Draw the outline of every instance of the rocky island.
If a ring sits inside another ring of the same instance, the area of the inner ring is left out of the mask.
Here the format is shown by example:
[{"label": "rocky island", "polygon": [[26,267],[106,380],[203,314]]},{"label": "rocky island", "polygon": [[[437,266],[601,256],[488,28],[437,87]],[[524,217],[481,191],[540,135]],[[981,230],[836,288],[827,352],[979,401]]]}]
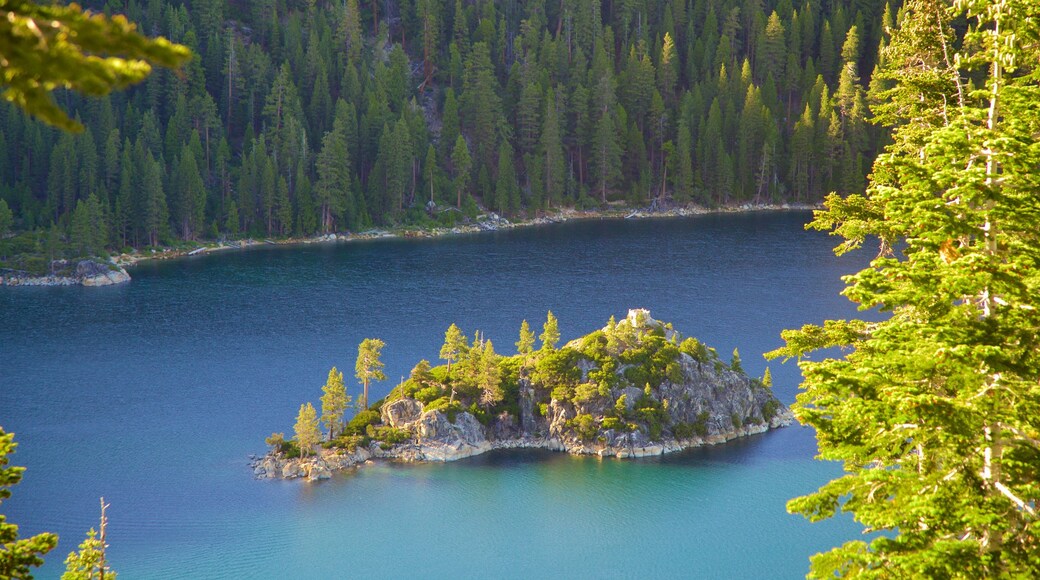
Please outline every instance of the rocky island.
[{"label": "rocky island", "polygon": [[[361,411],[347,424],[339,424],[347,400],[329,394],[342,391],[342,375],[334,368],[324,389],[321,418],[327,432],[319,431],[317,413],[310,403],[302,405],[293,440],[276,433],[266,441],[273,449],[252,462],[257,478],[326,479],[334,472],[377,459],[404,461],[451,461],[496,449],[540,448],[576,454],[623,458],[658,455],[697,446],[714,444],[790,424],[793,415],[772,393],[769,374],[758,380],[743,372],[736,350],[730,363],[723,362],[715,351],[694,338],[683,338],[670,324],[653,319],[647,310],[634,309],[619,323],[612,318],[605,327],[557,348],[557,322],[550,311],[538,350],[526,320],[521,327],[516,356],[497,356],[491,343],[478,333],[471,342],[452,324],[440,354],[448,364],[432,368],[425,359],[384,399]],[[359,350],[358,376],[366,386],[368,378],[381,376],[378,354],[383,342],[368,339]]]}]

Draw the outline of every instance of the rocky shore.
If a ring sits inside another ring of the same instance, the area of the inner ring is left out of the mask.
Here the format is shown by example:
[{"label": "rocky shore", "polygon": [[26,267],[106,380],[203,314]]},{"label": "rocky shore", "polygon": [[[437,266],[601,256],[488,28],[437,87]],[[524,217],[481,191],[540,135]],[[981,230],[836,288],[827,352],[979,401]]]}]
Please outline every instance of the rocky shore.
[{"label": "rocky shore", "polygon": [[[651,442],[617,441],[613,444],[588,445],[580,443],[569,446],[565,440],[553,437],[520,437],[501,440],[489,440],[479,437],[472,440],[460,439],[453,441],[424,441],[399,444],[384,450],[377,441],[366,447],[359,447],[354,452],[334,451],[307,458],[288,458],[276,453],[251,457],[250,466],[256,479],[300,479],[310,481],[330,479],[334,472],[347,470],[382,460],[406,463],[423,462],[448,462],[480,455],[494,450],[537,449],[580,455],[622,459],[658,456],[697,447],[721,444],[738,438],[761,433],[792,424],[793,416],[785,409],[766,424],[752,425],[706,436],[683,439],[670,438],[662,441]],[[464,413],[474,422],[472,415]]]},{"label": "rocky shore", "polygon": [[[654,456],[694,447],[717,444],[791,424],[794,415],[773,394],[770,386],[745,374],[735,362],[731,367],[720,360],[714,350],[693,339],[684,339],[669,325],[653,319],[647,310],[635,309],[623,320],[568,343],[553,355],[556,360],[567,360],[571,373],[561,368],[521,375],[513,395],[494,415],[473,407],[469,410],[442,411],[444,401],[431,398],[450,388],[442,384],[404,382],[379,407],[379,419],[368,426],[370,435],[382,430],[404,435],[393,444],[370,437],[350,450],[327,448],[308,458],[290,458],[276,449],[251,461],[255,477],[318,480],[330,477],[333,472],[380,460],[407,462],[448,462],[500,449],[533,448],[618,459]],[[605,378],[603,369],[611,369],[614,378]],[[558,377],[547,383],[544,376]],[[428,405],[417,397],[427,397]]]},{"label": "rocky shore", "polygon": [[59,273],[42,276],[32,275],[27,273],[8,270],[0,272],[0,286],[64,286],[81,285],[90,287],[115,285],[128,282],[132,279],[123,267],[114,263],[103,263],[92,260],[82,260],[74,263],[62,261],[56,263],[55,270]]},{"label": "rocky shore", "polygon": [[112,257],[115,263],[126,268],[146,260],[162,260],[193,256],[229,250],[271,245],[286,245],[343,242],[387,238],[431,238],[487,232],[589,219],[636,219],[680,217],[720,213],[739,213],[757,211],[775,211],[808,210],[817,207],[803,204],[743,204],[716,208],[709,208],[693,205],[666,209],[634,208],[623,206],[602,210],[580,210],[565,208],[548,215],[526,220],[509,220],[492,213],[483,214],[470,222],[452,227],[421,228],[405,226],[388,229],[373,229],[362,232],[334,233],[301,238],[247,239],[204,244],[193,248],[174,248],[157,251],[127,253]]}]

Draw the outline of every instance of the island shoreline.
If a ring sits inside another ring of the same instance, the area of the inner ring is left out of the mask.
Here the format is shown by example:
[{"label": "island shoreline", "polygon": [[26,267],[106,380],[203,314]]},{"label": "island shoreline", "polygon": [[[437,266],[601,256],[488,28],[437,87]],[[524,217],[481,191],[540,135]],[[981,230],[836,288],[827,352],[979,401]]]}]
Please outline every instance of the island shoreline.
[{"label": "island shoreline", "polygon": [[323,451],[320,455],[306,458],[289,458],[273,450],[262,456],[251,455],[249,465],[256,480],[275,479],[317,481],[330,479],[334,473],[360,468],[382,461],[400,464],[433,464],[453,462],[494,452],[533,449],[566,454],[577,457],[591,457],[622,460],[655,457],[721,444],[788,426],[794,423],[794,415],[785,408],[768,423],[744,426],[710,436],[681,439],[670,438],[639,447],[606,445],[570,446],[559,437],[519,437],[483,442],[479,445],[463,444],[459,445],[404,443],[383,450],[377,442],[373,442],[367,447],[359,447],[353,451]]}]

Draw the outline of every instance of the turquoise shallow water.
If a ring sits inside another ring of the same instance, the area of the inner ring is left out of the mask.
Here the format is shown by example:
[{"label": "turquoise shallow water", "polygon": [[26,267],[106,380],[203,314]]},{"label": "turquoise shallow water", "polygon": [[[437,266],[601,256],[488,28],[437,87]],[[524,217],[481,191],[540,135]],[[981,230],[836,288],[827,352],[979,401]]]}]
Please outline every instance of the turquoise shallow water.
[{"label": "turquoise shallow water", "polygon": [[[63,539],[38,577],[60,576],[61,561],[96,521],[98,495],[110,502],[110,561],[123,578],[494,576],[499,577],[801,577],[809,554],[860,535],[850,519],[812,525],[783,511],[786,499],[811,490],[840,472],[836,465],[815,462],[812,432],[796,427],[666,458],[634,461],[599,460],[533,452],[500,453],[444,465],[378,465],[317,485],[252,480],[246,457],[263,451],[262,439],[273,431],[290,431],[299,403],[317,400],[329,366],[351,369],[360,339],[375,336],[386,340],[387,375],[397,380],[420,358],[435,359],[447,325],[454,321],[470,334],[479,327],[501,352],[510,350],[523,317],[539,326],[548,307],[559,317],[564,340],[583,334],[637,306],[716,347],[725,356],[739,346],[746,370],[759,375],[767,364],[758,354],[779,345],[779,330],[855,312],[839,294],[840,276],[862,266],[866,257],[833,258],[833,239],[801,229],[809,214],[796,212],[635,221],[587,221],[509,232],[420,241],[392,240],[245,251],[137,266],[131,284],[113,288],[11,288],[0,293],[0,422],[21,444],[13,462],[29,469],[3,511],[27,533],[55,530]],[[773,364],[775,390],[786,403],[793,400],[799,378],[796,366]],[[373,396],[383,396],[395,380],[375,386]]]}]

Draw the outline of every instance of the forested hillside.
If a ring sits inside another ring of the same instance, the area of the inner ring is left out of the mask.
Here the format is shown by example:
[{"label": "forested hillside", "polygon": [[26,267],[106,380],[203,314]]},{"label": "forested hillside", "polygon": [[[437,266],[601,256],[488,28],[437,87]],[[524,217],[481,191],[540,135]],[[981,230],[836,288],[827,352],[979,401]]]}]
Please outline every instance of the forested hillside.
[{"label": "forested hillside", "polygon": [[[719,205],[755,201],[819,201],[829,191],[859,191],[883,135],[867,123],[871,74],[896,10],[880,0],[619,0],[501,1],[216,0],[84,2],[92,10],[126,14],[144,32],[190,46],[197,56],[179,71],[157,70],[139,87],[97,100],[61,92],[57,101],[86,127],[80,134],[67,134],[30,119],[10,105],[0,106],[0,229],[50,231],[44,238],[68,240],[71,254],[92,254],[110,248],[239,235],[306,235],[397,223],[451,222],[481,206],[508,216],[531,215],[562,206],[588,207],[609,202]],[[4,202],[14,216],[5,221]]]}]

